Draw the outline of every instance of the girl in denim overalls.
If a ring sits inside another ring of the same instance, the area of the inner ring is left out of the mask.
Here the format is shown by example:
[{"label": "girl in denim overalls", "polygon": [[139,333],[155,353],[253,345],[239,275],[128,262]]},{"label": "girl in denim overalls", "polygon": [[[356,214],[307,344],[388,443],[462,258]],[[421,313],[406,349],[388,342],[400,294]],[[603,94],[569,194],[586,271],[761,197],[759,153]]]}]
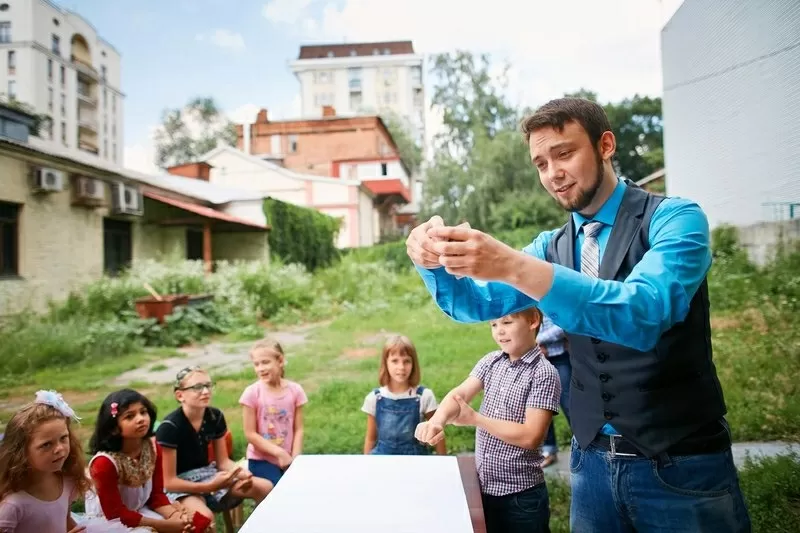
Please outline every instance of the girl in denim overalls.
[{"label": "girl in denim overalls", "polygon": [[[406,336],[394,336],[387,340],[382,353],[379,374],[380,387],[367,394],[361,410],[368,415],[364,449],[364,454],[393,455],[425,455],[429,453],[429,448],[415,439],[414,434],[417,424],[429,419],[434,413],[437,407],[437,403],[433,390],[419,385],[421,373],[416,348]],[[436,453],[442,455],[446,454],[445,444],[443,440],[436,445]]]}]

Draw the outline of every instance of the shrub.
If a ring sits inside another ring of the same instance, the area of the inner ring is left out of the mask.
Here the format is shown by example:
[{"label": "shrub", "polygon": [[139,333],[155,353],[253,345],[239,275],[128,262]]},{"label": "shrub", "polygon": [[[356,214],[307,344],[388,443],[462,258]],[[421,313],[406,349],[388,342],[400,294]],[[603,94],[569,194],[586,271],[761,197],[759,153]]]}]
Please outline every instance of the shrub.
[{"label": "shrub", "polygon": [[340,221],[315,210],[294,205],[274,199],[269,198],[264,200],[264,210],[268,221],[272,228],[268,237],[271,252],[285,262],[302,264],[310,271],[331,265],[338,257],[338,250],[334,244],[340,228]]}]

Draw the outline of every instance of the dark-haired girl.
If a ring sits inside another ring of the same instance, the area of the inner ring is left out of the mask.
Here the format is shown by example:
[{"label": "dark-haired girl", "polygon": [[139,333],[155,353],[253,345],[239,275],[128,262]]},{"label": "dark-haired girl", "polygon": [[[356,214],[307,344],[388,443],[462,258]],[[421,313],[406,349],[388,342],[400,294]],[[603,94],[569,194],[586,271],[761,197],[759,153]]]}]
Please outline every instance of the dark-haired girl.
[{"label": "dark-haired girl", "polygon": [[[90,441],[90,451],[94,455],[89,463],[89,471],[95,490],[86,495],[86,512],[90,517],[102,519],[129,528],[150,528],[159,533],[202,533],[209,528],[211,521],[199,513],[190,514],[181,505],[171,503],[164,493],[161,451],[153,442],[156,410],[152,402],[138,392],[128,388],[112,393],[105,398],[98,412],[95,430]],[[95,521],[90,518],[87,525]]]}]

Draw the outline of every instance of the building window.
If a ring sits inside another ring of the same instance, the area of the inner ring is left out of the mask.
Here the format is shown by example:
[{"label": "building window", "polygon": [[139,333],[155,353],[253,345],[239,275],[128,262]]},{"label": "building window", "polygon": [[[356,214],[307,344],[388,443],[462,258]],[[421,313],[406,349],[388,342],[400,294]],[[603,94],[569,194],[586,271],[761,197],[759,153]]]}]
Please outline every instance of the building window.
[{"label": "building window", "polygon": [[15,74],[16,66],[16,55],[15,51],[11,50],[7,53],[8,63],[8,74]]},{"label": "building window", "polygon": [[359,66],[354,68],[348,68],[348,84],[351,91],[361,91],[361,76],[362,70]]},{"label": "building window", "polygon": [[51,82],[53,81],[53,63],[52,59],[48,59],[47,69],[47,73],[48,81]]},{"label": "building window", "polygon": [[60,68],[60,83],[63,89],[64,86],[65,88],[66,80],[66,75],[65,66],[62,65]]},{"label": "building window", "polygon": [[104,64],[102,67],[101,65],[101,79],[105,82],[107,78],[107,68]]},{"label": "building window", "polygon": [[349,54],[352,58],[353,57],[357,56],[357,53],[355,49],[351,49]]},{"label": "building window", "polygon": [[61,114],[62,116],[66,116],[66,95],[62,93],[61,96]]},{"label": "building window", "polygon": [[103,223],[104,265],[104,269],[106,273],[112,276],[118,275],[131,265],[132,261],[132,224],[128,221],[116,220],[104,218]]},{"label": "building window", "polygon": [[0,43],[9,43],[12,41],[11,34],[11,22],[7,21],[2,21],[4,22],[0,22]]},{"label": "building window", "polygon": [[60,56],[61,55],[60,48],[60,37],[54,34],[52,34],[51,47],[51,51],[55,54]]},{"label": "building window", "polygon": [[388,167],[387,163],[381,163],[381,176],[388,176]]},{"label": "building window", "polygon": [[19,221],[20,205],[6,202],[0,202],[0,276],[14,276],[18,275],[18,249]]},{"label": "building window", "polygon": [[112,159],[115,164],[117,161],[117,144],[115,143],[113,143],[112,148]]},{"label": "building window", "polygon": [[290,153],[296,153],[298,150],[298,136],[293,134],[288,136],[289,152]]},{"label": "building window", "polygon": [[333,51],[328,51],[327,56],[328,58],[332,58],[336,56],[335,55]]},{"label": "building window", "polygon": [[415,66],[411,68],[411,79],[413,84],[417,85],[421,84],[422,76],[422,74],[421,67],[417,66]]},{"label": "building window", "polygon": [[112,137],[116,138],[117,131],[116,124],[114,123],[112,123]]},{"label": "building window", "polygon": [[3,3],[1,4],[0,5],[0,11],[7,11],[9,8],[9,4],[7,3]]},{"label": "building window", "polygon": [[385,48],[383,51],[383,54],[386,55],[391,55],[391,50],[389,48]]},{"label": "building window", "polygon": [[281,135],[270,135],[270,155],[281,155]]},{"label": "building window", "polygon": [[353,112],[358,112],[362,105],[362,97],[361,93],[352,93],[350,96],[350,110]]},{"label": "building window", "polygon": [[108,141],[106,140],[104,140],[103,150],[104,154],[104,157],[107,159],[109,155],[108,146]]},{"label": "building window", "polygon": [[116,96],[115,94],[112,94],[112,112],[116,112],[116,105],[117,101]]},{"label": "building window", "polygon": [[331,82],[333,78],[332,74],[327,71],[321,71],[315,73],[315,83],[322,84],[326,84]]},{"label": "building window", "polygon": [[104,88],[103,91],[103,108],[106,109],[107,109],[108,98],[107,93],[107,89]]},{"label": "building window", "polygon": [[380,50],[376,48],[374,49],[373,50],[373,55],[380,55]]},{"label": "building window", "polygon": [[53,140],[53,123],[51,120],[47,120],[49,121],[46,121],[46,127],[45,125],[47,138],[49,140]]},{"label": "building window", "polygon": [[66,147],[67,143],[67,129],[66,122],[62,120],[61,125],[61,138],[62,142]]},{"label": "building window", "polygon": [[8,83],[8,95],[9,99],[14,100],[16,99],[16,81],[14,80],[9,80]]}]

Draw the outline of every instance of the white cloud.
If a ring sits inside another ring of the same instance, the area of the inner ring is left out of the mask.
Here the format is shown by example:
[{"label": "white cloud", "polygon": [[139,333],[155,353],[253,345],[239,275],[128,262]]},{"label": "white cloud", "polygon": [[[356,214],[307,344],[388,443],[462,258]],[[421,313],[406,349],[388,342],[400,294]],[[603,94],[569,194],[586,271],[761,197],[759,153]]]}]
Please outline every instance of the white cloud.
[{"label": "white cloud", "polygon": [[288,24],[293,25],[309,17],[308,12],[312,0],[272,0],[265,3],[262,8],[262,15],[268,20],[277,24]]},{"label": "white cloud", "polygon": [[246,45],[243,37],[240,33],[225,29],[216,29],[208,35],[200,33],[195,36],[196,41],[204,42],[207,41],[220,48],[230,50],[236,52],[242,51],[246,49]]},{"label": "white cloud", "polygon": [[155,174],[159,172],[154,163],[155,159],[155,146],[151,139],[146,143],[138,143],[124,147],[123,162],[124,167],[144,173],[149,174]]}]

